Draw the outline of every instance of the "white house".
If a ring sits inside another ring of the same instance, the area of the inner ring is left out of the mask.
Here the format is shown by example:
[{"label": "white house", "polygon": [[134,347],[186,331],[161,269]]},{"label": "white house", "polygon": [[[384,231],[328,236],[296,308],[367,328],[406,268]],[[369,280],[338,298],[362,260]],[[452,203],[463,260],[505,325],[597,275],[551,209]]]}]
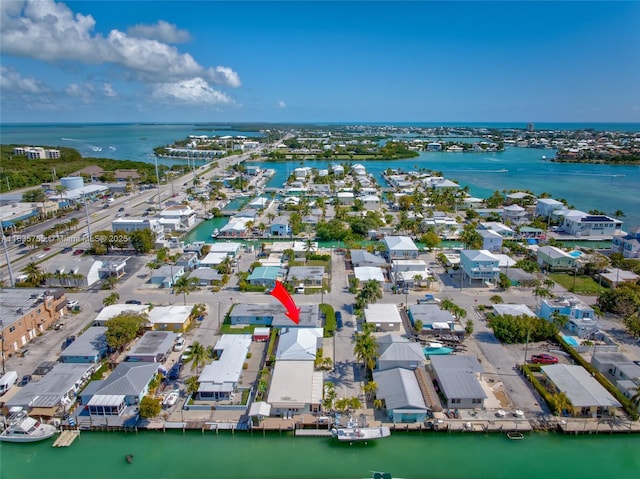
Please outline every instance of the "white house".
[{"label": "white house", "polygon": [[623,222],[619,220],[611,218],[605,215],[592,215],[576,210],[569,210],[563,215],[562,230],[566,233],[575,236],[587,236],[591,237],[598,236],[614,236],[621,228]]},{"label": "white house", "polygon": [[376,195],[366,195],[359,198],[361,199],[364,208],[369,211],[375,211],[379,210],[380,206],[380,198]]},{"label": "white house", "polygon": [[412,239],[406,236],[385,236],[383,241],[386,249],[384,254],[388,261],[395,259],[417,259],[419,250]]},{"label": "white house", "polygon": [[548,217],[553,216],[555,211],[564,209],[565,205],[561,202],[554,199],[548,198],[540,198],[537,200],[535,214],[537,216],[541,216],[545,218],[550,218]]},{"label": "white house", "polygon": [[187,205],[174,205],[167,208],[160,213],[161,220],[179,220],[179,229],[184,230],[192,228],[195,224],[196,220],[196,212]]},{"label": "white house", "polygon": [[463,250],[461,253],[461,267],[464,275],[470,280],[476,280],[497,282],[500,273],[499,264],[499,259],[489,251],[485,250]]},{"label": "white house", "polygon": [[492,252],[500,252],[502,248],[503,238],[500,234],[495,231],[491,230],[482,229],[478,229],[477,232],[482,238],[483,243],[482,245],[482,249]]},{"label": "white house", "polygon": [[398,332],[402,330],[402,320],[396,304],[380,303],[367,305],[364,311],[366,323],[372,324],[376,327],[376,331],[388,332],[393,331]]},{"label": "white house", "polygon": [[135,231],[149,229],[151,232],[155,240],[162,240],[164,237],[164,228],[158,219],[131,217],[124,217],[122,218],[118,218],[112,221],[112,231],[125,231],[129,233]]},{"label": "white house", "polygon": [[290,361],[276,361],[272,374],[267,401],[272,407],[271,416],[282,416],[286,414],[299,414],[320,412],[323,393],[323,372],[314,370],[314,361],[288,360]]},{"label": "white house", "polygon": [[287,236],[291,235],[290,220],[288,216],[279,216],[274,218],[270,226],[270,234],[274,236]]}]

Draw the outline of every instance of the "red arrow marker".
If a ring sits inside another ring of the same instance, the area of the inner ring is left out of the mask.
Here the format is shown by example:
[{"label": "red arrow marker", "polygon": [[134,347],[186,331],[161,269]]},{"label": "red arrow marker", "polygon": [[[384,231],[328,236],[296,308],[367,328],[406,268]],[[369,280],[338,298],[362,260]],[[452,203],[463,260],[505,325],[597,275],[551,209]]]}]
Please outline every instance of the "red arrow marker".
[{"label": "red arrow marker", "polygon": [[275,281],[275,286],[270,294],[283,304],[287,311],[285,314],[288,318],[292,320],[295,324],[299,324],[300,314],[300,308],[297,307],[294,300],[286,289],[280,281]]}]

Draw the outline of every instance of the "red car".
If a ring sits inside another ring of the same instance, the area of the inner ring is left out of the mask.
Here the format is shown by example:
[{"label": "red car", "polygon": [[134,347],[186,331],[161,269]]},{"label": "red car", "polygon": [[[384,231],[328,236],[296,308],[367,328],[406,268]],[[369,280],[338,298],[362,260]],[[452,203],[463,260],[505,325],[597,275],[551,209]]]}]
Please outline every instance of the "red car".
[{"label": "red car", "polygon": [[82,249],[76,249],[73,253],[73,255],[82,255],[84,252],[84,250]]},{"label": "red car", "polygon": [[542,354],[538,354],[534,355],[531,356],[531,361],[536,364],[557,364],[558,362],[558,358],[549,354],[543,353]]}]

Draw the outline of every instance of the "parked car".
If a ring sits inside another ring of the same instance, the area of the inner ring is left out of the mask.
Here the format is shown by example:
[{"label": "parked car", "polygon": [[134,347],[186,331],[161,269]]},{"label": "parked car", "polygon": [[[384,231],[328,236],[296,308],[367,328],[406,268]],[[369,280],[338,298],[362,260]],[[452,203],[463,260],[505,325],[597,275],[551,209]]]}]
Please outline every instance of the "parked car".
[{"label": "parked car", "polygon": [[340,311],[336,311],[335,314],[336,325],[337,331],[341,331],[343,328],[343,322],[342,315]]},{"label": "parked car", "polygon": [[77,300],[75,300],[71,301],[67,300],[67,304],[66,305],[68,309],[72,309],[80,304],[79,303]]},{"label": "parked car", "polygon": [[67,253],[72,251],[74,249],[71,247],[66,247],[61,250],[62,253]]},{"label": "parked car", "polygon": [[125,210],[125,208],[124,207],[120,207],[118,210],[118,212],[124,212]]},{"label": "parked car", "polygon": [[549,354],[543,353],[541,354],[536,354],[531,356],[531,361],[536,364],[557,364],[558,362],[558,358]]},{"label": "parked car", "polygon": [[142,304],[141,301],[137,300],[127,300],[126,302],[125,300],[125,304],[141,305]]},{"label": "parked car", "polygon": [[173,350],[176,351],[180,351],[184,348],[185,344],[185,339],[183,338],[179,338],[175,343],[173,347]]},{"label": "parked car", "polygon": [[73,255],[82,255],[84,252],[84,250],[82,249],[76,249],[73,253]]},{"label": "parked car", "polygon": [[32,376],[30,375],[24,375],[18,384],[20,386],[25,386],[32,380]]},{"label": "parked car", "polygon": [[183,363],[180,362],[176,362],[171,368],[168,375],[168,379],[171,380],[177,380],[183,367]]}]

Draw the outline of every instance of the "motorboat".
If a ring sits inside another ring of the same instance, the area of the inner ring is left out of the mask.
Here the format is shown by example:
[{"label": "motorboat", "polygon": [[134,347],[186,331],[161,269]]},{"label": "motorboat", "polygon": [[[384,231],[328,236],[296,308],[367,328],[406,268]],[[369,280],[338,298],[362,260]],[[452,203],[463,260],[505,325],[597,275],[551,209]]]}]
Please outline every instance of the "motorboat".
[{"label": "motorboat", "polygon": [[338,441],[351,443],[356,442],[365,442],[391,436],[390,428],[385,426],[373,427],[362,427],[358,426],[357,421],[350,417],[346,427],[335,427],[331,430],[333,437],[337,438]]},{"label": "motorboat", "polygon": [[510,431],[506,433],[506,436],[511,440],[520,440],[524,439],[524,435],[520,432],[516,431]]},{"label": "motorboat", "polygon": [[168,408],[174,406],[176,403],[180,395],[179,390],[175,389],[165,397],[162,404],[164,408]]},{"label": "motorboat", "polygon": [[218,229],[214,229],[212,234],[211,235],[212,238],[217,238],[218,234],[219,236],[219,231]]},{"label": "motorboat", "polygon": [[11,442],[35,442],[47,439],[55,435],[58,431],[56,427],[52,425],[42,423],[23,412],[9,417],[9,424],[0,435],[0,441]]}]

